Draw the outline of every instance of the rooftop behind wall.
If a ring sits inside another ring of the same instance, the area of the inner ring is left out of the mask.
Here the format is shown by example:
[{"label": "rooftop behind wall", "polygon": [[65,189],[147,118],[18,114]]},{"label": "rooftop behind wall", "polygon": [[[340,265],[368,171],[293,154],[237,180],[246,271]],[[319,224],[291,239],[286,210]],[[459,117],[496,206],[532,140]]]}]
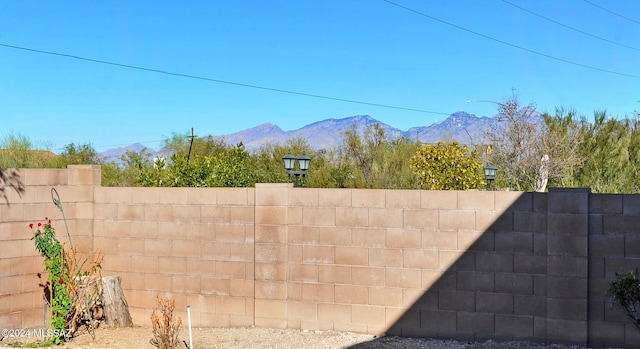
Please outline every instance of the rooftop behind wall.
[{"label": "rooftop behind wall", "polygon": [[60,237],[65,238],[61,212],[51,203],[51,187],[59,192],[74,244],[87,251],[94,249],[104,252],[103,275],[120,275],[135,324],[147,324],[157,294],[175,299],[183,319],[190,304],[193,326],[252,326],[282,328],[330,329],[368,333],[465,339],[527,340],[596,346],[639,346],[640,336],[618,309],[612,308],[604,292],[616,273],[638,268],[640,253],[640,195],[597,195],[583,189],[552,190],[548,193],[293,188],[290,184],[259,184],[254,188],[101,188],[99,166],[74,166],[63,170],[20,170],[27,190],[21,198],[12,193],[9,205],[0,205],[0,328],[41,328],[43,303],[36,273],[42,271],[42,261],[35,251],[28,224],[50,216]]}]

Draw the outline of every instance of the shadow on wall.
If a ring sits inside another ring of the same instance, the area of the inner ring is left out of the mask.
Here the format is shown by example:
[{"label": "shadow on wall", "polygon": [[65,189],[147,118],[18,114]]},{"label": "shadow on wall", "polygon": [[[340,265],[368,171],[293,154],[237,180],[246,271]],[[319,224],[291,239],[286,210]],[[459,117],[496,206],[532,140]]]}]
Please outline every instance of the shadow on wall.
[{"label": "shadow on wall", "polygon": [[[391,324],[386,332],[386,336],[419,337],[479,341],[487,340],[544,342],[587,345],[588,281],[588,240],[589,220],[588,209],[589,191],[569,192],[570,198],[565,190],[546,193],[525,193],[457,258],[452,257],[449,268],[441,274],[433,277],[433,282],[425,282],[423,273],[423,294]],[[383,337],[369,342],[351,346],[352,349],[384,347],[387,340]],[[558,208],[571,199],[570,207],[579,201],[575,214],[567,214]],[[460,243],[465,232],[451,230],[450,234],[457,234],[459,250],[464,250]],[[446,251],[440,249],[441,268]],[[625,340],[618,338],[613,341]]]},{"label": "shadow on wall", "polygon": [[10,169],[0,168],[0,199],[9,205],[8,194],[9,196],[9,190],[14,190],[20,197],[25,191],[25,187],[19,173],[17,169]]}]

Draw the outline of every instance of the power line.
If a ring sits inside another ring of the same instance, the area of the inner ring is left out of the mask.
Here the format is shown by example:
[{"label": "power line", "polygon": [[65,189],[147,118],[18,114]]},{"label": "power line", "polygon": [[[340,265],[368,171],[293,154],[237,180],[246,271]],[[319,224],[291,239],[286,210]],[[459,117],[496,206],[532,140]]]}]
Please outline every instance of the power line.
[{"label": "power line", "polygon": [[[158,140],[136,141],[135,142],[127,143],[112,144],[102,145],[95,145],[91,144],[92,147],[97,148],[107,148],[120,147],[124,147],[132,145],[133,143],[137,143],[142,145],[146,144],[162,142],[166,140],[164,139],[160,139]],[[65,147],[59,147],[55,148],[50,149],[52,150],[61,151],[65,149]]]},{"label": "power line", "polygon": [[594,35],[576,28],[566,25],[562,23],[529,10],[506,0],[502,0],[503,2],[519,9],[533,15],[561,26],[566,28],[577,32],[587,36],[619,46],[638,51],[640,51],[640,48],[630,46],[611,40]]},{"label": "power line", "polygon": [[8,48],[43,54],[75,59],[89,62],[119,67],[150,72],[185,78],[200,80],[211,82],[255,89],[314,98],[357,104],[400,110],[432,114],[445,115],[449,115],[449,113],[438,112],[421,109],[396,106],[342,98],[321,95],[294,91],[268,87],[229,81],[193,75],[179,73],[119,63],[78,56],[69,54],[35,49],[5,44],[0,43],[0,46]]},{"label": "power line", "polygon": [[640,24],[640,21],[633,19],[617,13],[587,0],[582,0],[585,2],[604,11],[609,13],[627,20],[634,23],[639,24]]},{"label": "power line", "polygon": [[408,11],[441,23],[478,36],[524,51],[540,56],[572,65],[606,73],[640,79],[640,75],[638,75],[620,72],[610,70],[596,67],[572,61],[536,51],[514,44],[474,31],[449,22],[429,15],[425,13],[405,6],[389,0],[382,0],[390,4]]}]

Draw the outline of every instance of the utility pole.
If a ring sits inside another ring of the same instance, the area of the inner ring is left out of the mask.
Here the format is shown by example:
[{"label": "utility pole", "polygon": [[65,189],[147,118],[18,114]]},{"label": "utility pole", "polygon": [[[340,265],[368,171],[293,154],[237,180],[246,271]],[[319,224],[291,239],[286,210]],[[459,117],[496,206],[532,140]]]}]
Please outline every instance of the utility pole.
[{"label": "utility pole", "polygon": [[194,128],[191,128],[191,137],[190,146],[189,148],[187,162],[189,162],[191,153],[194,140],[195,136],[194,135]]}]

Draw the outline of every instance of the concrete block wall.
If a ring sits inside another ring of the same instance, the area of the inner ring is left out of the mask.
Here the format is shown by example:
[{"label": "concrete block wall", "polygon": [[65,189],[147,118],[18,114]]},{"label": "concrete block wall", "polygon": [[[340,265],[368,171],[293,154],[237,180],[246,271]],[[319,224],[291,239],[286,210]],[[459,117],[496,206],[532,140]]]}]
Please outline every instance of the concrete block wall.
[{"label": "concrete block wall", "polygon": [[547,246],[547,339],[552,342],[571,343],[586,346],[588,342],[588,244],[588,228],[590,191],[586,189],[556,189],[549,191],[547,217],[548,223]]},{"label": "concrete block wall", "polygon": [[43,272],[43,260],[36,250],[32,240],[33,232],[29,227],[29,223],[43,222],[46,216],[51,219],[59,239],[68,244],[67,236],[62,213],[53,203],[51,189],[55,188],[62,203],[62,207],[68,223],[73,245],[81,252],[91,251],[93,242],[92,232],[93,212],[93,199],[94,187],[101,184],[100,166],[71,166],[67,169],[39,169],[19,170],[21,182],[25,185],[25,192],[21,196],[11,190],[7,191],[9,204],[0,203],[0,328],[43,328],[44,301],[37,274]]},{"label": "concrete block wall", "polygon": [[289,289],[286,316],[288,327],[301,328],[309,327],[381,334],[468,339],[494,338],[511,339],[531,339],[535,337],[534,324],[537,309],[523,309],[533,302],[546,299],[545,273],[546,261],[545,222],[531,221],[534,210],[534,194],[495,192],[329,190],[297,189],[290,192],[289,199],[294,212],[289,211],[288,248]]},{"label": "concrete block wall", "polygon": [[176,301],[177,314],[186,320],[187,304],[191,309],[192,326],[252,326],[254,322],[254,188],[97,188],[95,194],[94,249],[104,252],[103,275],[120,275],[134,324],[148,324],[151,311],[156,305],[156,296],[172,298]]},{"label": "concrete block wall", "polygon": [[256,327],[286,328],[286,304],[289,292],[287,259],[289,251],[287,242],[289,217],[288,197],[291,185],[282,184],[256,184],[255,211],[255,323]]},{"label": "concrete block wall", "polygon": [[640,342],[640,332],[629,321],[620,309],[612,306],[609,296],[604,293],[611,281],[615,279],[617,273],[624,274],[633,270],[640,270],[640,196],[636,195],[591,195],[589,202],[589,233],[588,259],[589,267],[588,290],[589,295],[588,324],[590,345],[595,347],[606,346],[629,347],[637,347]]},{"label": "concrete block wall", "polygon": [[119,275],[136,324],[147,324],[157,295],[173,298],[183,319],[190,304],[193,326],[252,326],[280,328],[329,329],[377,334],[468,339],[528,340],[582,345],[636,347],[640,344],[638,332],[619,310],[613,308],[604,292],[616,273],[638,268],[640,241],[640,195],[596,195],[582,189],[551,190],[547,193],[292,188],[292,184],[259,184],[254,188],[104,188],[100,186],[100,168],[92,166],[73,166],[66,170],[21,170],[27,192],[21,197],[11,193],[9,205],[0,205],[0,328],[39,328],[42,323],[42,297],[36,274],[42,270],[41,260],[34,248],[28,224],[50,216],[62,240],[66,238],[61,213],[51,202],[51,187],[58,189],[75,244],[83,251],[98,250],[104,252],[103,275]]}]

